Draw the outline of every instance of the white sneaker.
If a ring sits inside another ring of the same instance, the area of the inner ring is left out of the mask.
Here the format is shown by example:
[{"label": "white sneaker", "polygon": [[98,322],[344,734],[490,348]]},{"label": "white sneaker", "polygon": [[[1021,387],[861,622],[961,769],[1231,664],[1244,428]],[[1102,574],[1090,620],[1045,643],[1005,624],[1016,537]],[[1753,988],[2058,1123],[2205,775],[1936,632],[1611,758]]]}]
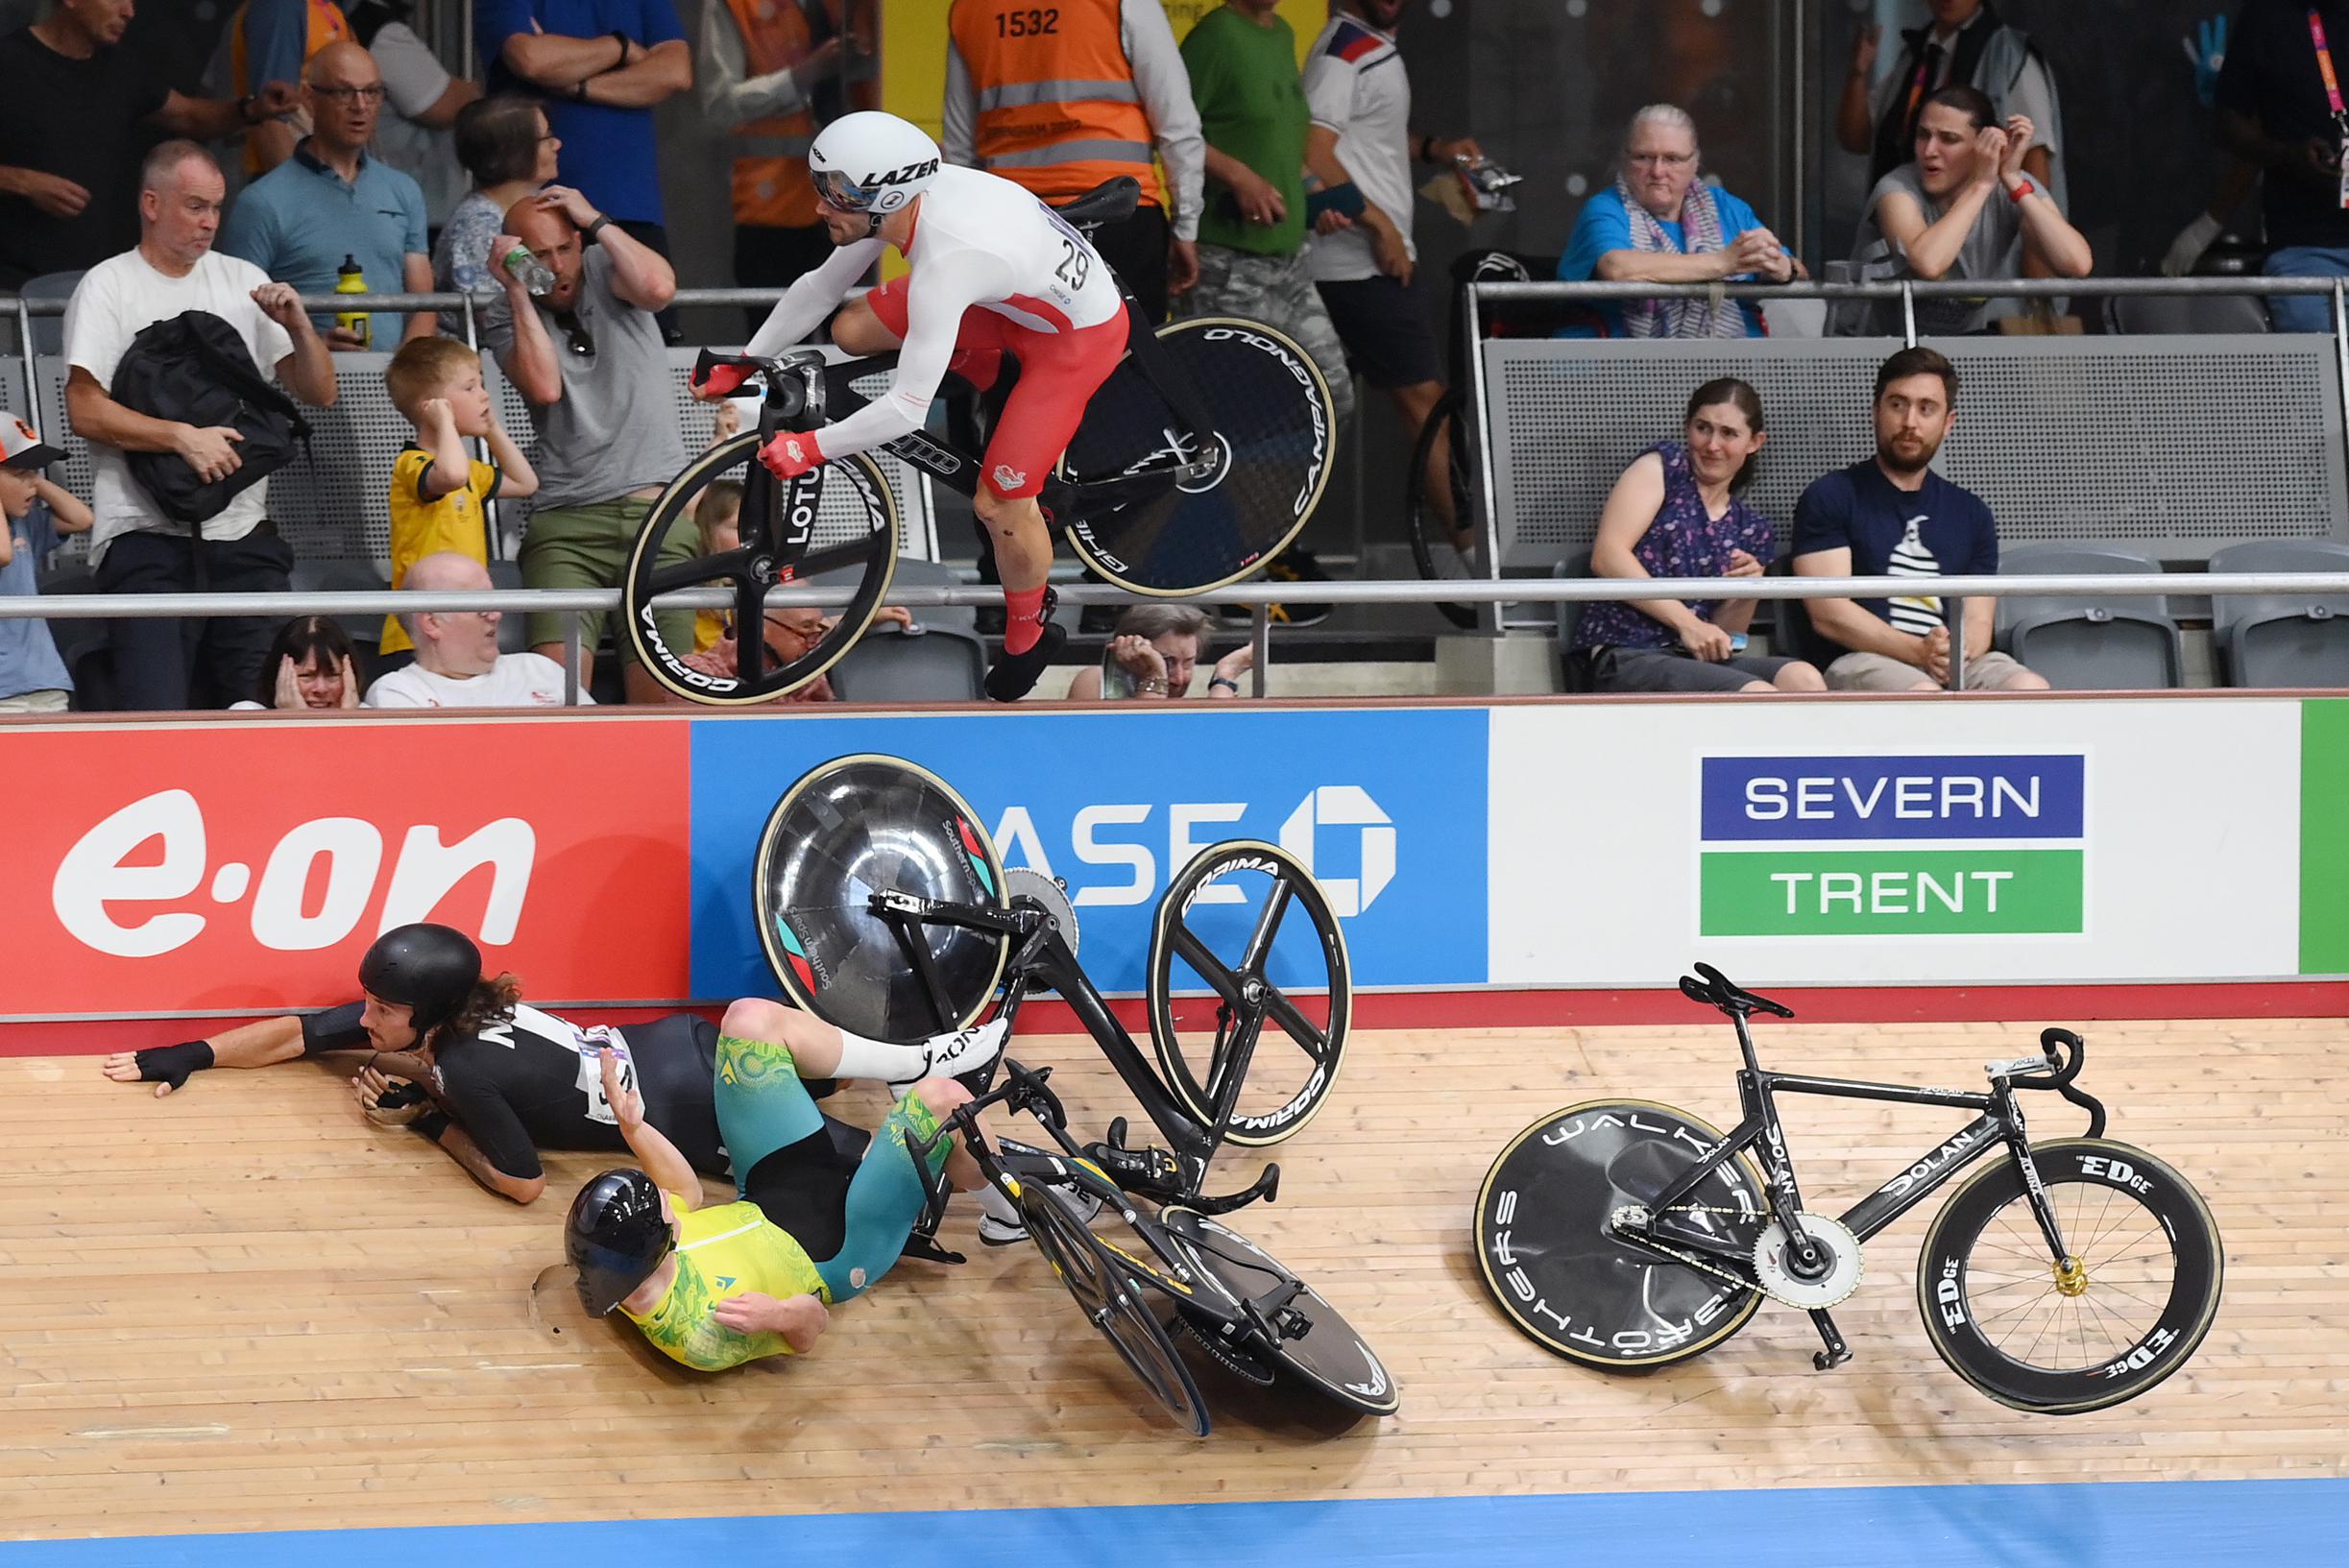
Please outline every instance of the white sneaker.
[{"label": "white sneaker", "polygon": [[[1014,1203],[993,1187],[982,1187],[977,1194],[982,1213],[977,1229],[981,1242],[990,1246],[1011,1245],[1026,1240],[1028,1235],[1023,1217]],[[1098,1194],[1062,1188],[1049,1190],[1083,1222],[1089,1224],[1102,1208],[1102,1200]]]},{"label": "white sneaker", "polygon": [[[932,1037],[926,1044],[930,1061],[921,1077],[955,1077],[985,1066],[999,1056],[1007,1034],[1008,1021],[1001,1017],[979,1027]],[[893,1092],[901,1095],[919,1079],[910,1079],[890,1085]]]}]

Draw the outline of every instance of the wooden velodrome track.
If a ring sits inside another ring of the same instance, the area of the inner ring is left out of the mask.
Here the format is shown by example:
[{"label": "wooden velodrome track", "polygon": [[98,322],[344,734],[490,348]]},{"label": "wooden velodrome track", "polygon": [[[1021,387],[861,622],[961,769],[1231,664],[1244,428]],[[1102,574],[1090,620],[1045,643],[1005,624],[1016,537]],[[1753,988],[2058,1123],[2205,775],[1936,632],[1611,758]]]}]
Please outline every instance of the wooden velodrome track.
[{"label": "wooden velodrome track", "polygon": [[[559,1226],[569,1192],[601,1159],[556,1156],[546,1197],[525,1210],[480,1192],[406,1133],[370,1127],[324,1063],[203,1075],[168,1099],[102,1079],[93,1057],[0,1059],[0,1536],[20,1537],[1132,1503],[2349,1474],[2349,1025],[2337,1021],[2091,1025],[2087,1087],[2113,1106],[2112,1137],[2147,1146],[2201,1185],[2227,1242],[2227,1291],[2215,1330],[2188,1370],[2136,1404],[2068,1419],[2025,1416],[1986,1401],[1947,1371],[1923,1339],[1908,1283],[1928,1203],[1871,1246],[1861,1291],[1837,1314],[1858,1359],[1828,1375],[1810,1369],[1816,1338],[1801,1314],[1768,1305],[1743,1333],[1700,1361],[1646,1378],[1610,1378],[1558,1362],[1507,1328],[1483,1295],[1466,1237],[1472,1202],[1489,1158],[1521,1125],[1572,1099],[1637,1093],[1732,1122],[1731,1036],[1692,1020],[1688,1027],[1358,1033],[1329,1107],[1283,1149],[1282,1195],[1237,1223],[1317,1283],[1378,1345],[1403,1387],[1399,1417],[1351,1426],[1202,1374],[1219,1430],[1205,1442],[1177,1436],[1139,1409],[1127,1376],[1030,1249],[976,1246],[966,1204],[947,1223],[973,1262],[957,1270],[908,1261],[874,1294],[842,1310],[816,1355],[706,1378],[655,1360],[622,1327],[586,1321],[558,1268]],[[1976,1080],[1982,1059],[2030,1049],[2028,1025],[1770,1026],[1761,1045],[1772,1066],[1940,1084]],[[1793,1145],[1815,1206],[1832,1212],[1961,1120],[1942,1111],[1796,1098],[1786,1102]],[[1080,1131],[1124,1108],[1124,1094],[1083,1040],[1023,1038],[1018,1054],[1053,1063]],[[2073,1111],[2033,1104],[2039,1136],[2074,1130]],[[832,1108],[869,1122],[879,1098],[852,1088]]]}]

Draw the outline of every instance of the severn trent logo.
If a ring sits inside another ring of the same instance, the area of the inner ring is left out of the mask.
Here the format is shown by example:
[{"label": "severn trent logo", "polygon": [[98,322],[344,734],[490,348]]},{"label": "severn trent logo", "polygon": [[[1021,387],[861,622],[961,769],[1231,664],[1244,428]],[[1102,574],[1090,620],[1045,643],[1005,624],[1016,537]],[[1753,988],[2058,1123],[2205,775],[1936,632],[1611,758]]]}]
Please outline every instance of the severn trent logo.
[{"label": "severn trent logo", "polygon": [[1933,936],[2081,932],[2084,929],[2084,757],[2065,756],[1706,758],[1701,770],[1700,932],[1707,937]]}]

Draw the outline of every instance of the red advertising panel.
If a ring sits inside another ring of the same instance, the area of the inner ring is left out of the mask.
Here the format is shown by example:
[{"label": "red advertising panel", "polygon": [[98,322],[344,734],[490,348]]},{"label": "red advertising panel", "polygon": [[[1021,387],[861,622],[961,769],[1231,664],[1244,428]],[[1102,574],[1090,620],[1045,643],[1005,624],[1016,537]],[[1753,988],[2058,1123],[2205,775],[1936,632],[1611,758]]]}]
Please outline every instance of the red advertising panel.
[{"label": "red advertising panel", "polygon": [[454,925],[480,940],[489,968],[518,973],[533,1001],[679,998],[686,994],[689,951],[688,721],[547,717],[524,720],[59,728],[0,734],[0,818],[10,825],[0,874],[0,1018],[261,1011],[351,1000],[357,960],[381,929],[424,918]]}]

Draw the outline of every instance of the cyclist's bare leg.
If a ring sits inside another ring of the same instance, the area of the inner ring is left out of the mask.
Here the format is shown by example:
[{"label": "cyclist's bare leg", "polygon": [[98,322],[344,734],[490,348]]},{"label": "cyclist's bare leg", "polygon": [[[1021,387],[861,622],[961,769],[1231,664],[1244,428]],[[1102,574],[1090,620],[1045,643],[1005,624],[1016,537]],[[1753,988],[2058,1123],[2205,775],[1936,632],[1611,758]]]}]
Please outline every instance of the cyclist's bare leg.
[{"label": "cyclist's bare leg", "polygon": [[1007,594],[1041,589],[1047,582],[1053,550],[1039,502],[1033,497],[1001,498],[982,483],[975,497],[975,511],[988,531],[996,555],[1002,585]]},{"label": "cyclist's bare leg", "polygon": [[[1450,441],[1437,441],[1431,448],[1424,495],[1456,547],[1464,551],[1470,547],[1471,538],[1454,514],[1451,481]],[[1427,421],[1445,390],[1441,382],[1432,380],[1393,389],[1389,393],[1407,428],[1406,440],[1416,445]]]}]

